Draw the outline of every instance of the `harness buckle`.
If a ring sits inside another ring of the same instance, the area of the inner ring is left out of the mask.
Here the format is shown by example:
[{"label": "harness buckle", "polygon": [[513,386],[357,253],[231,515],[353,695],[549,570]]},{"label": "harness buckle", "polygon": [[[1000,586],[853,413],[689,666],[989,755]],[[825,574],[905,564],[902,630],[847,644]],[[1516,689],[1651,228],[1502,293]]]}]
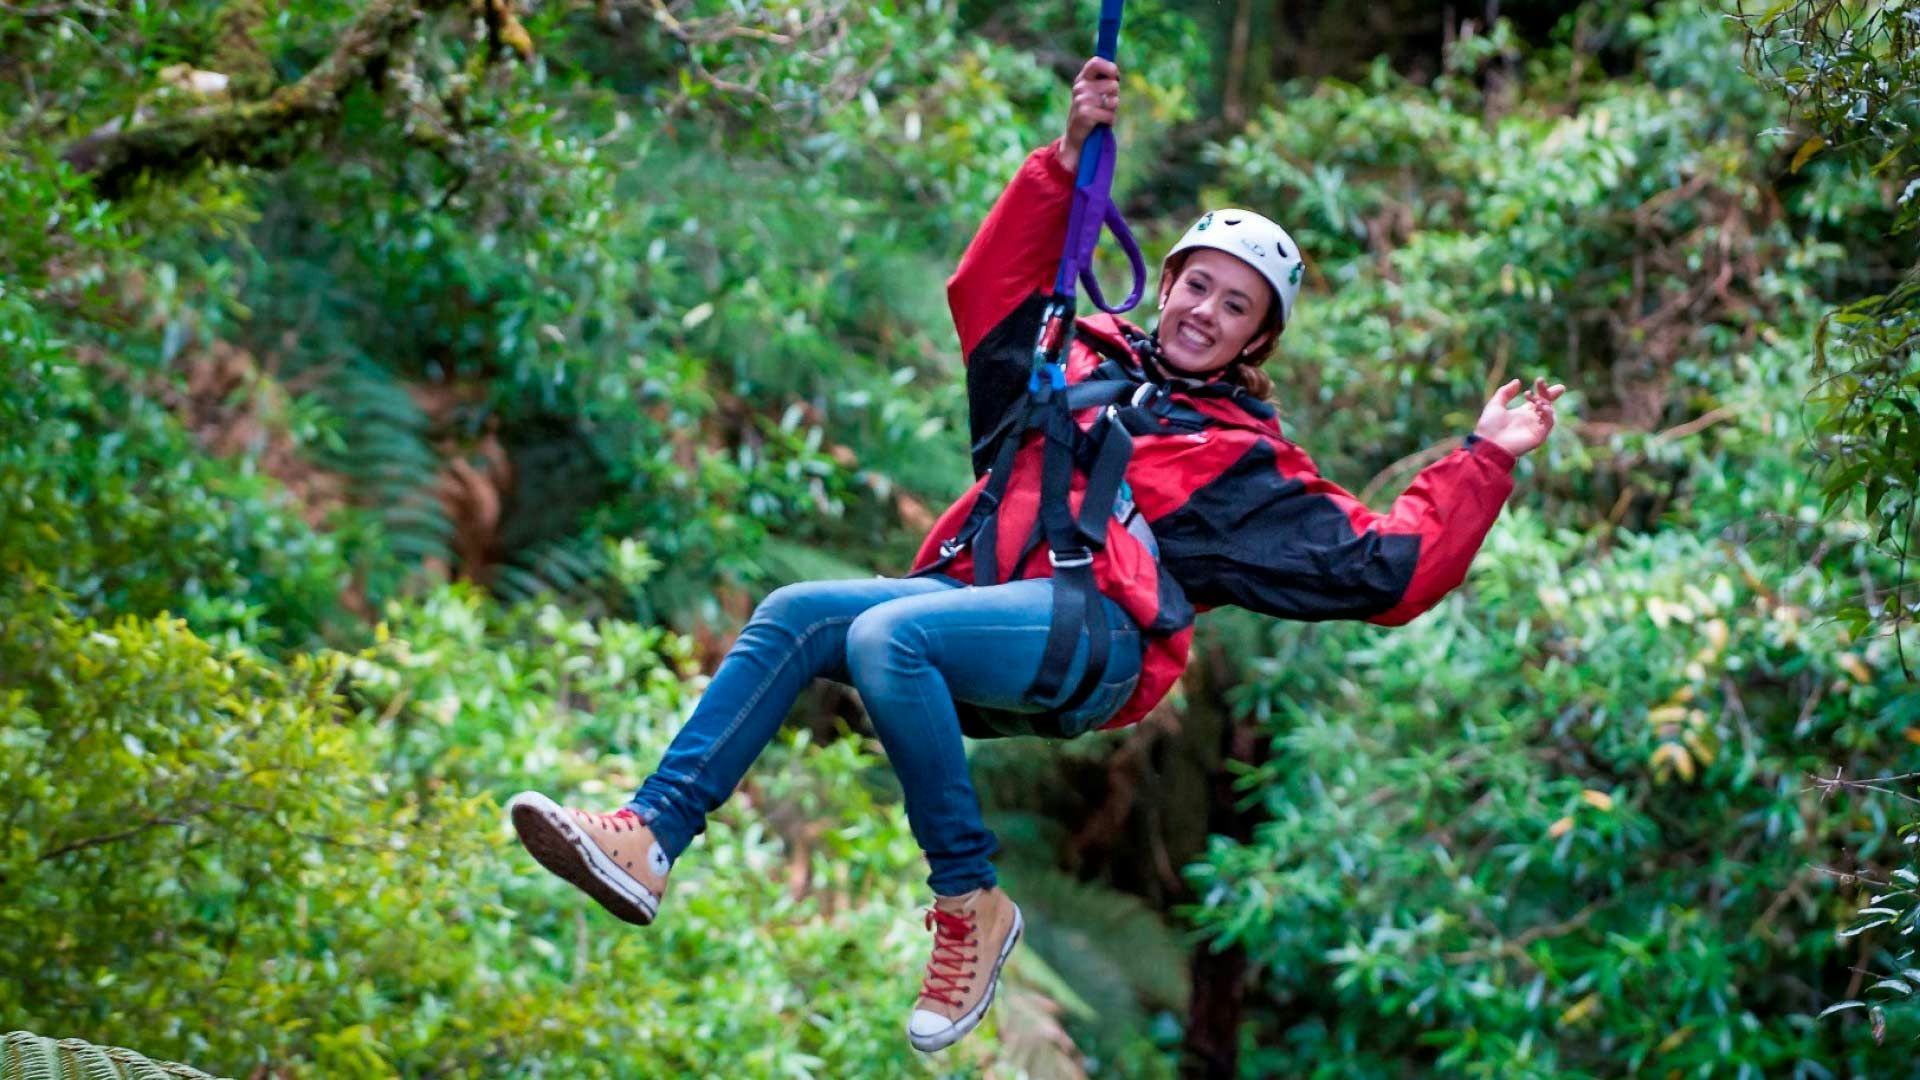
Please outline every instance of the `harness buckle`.
[{"label": "harness buckle", "polygon": [[1085,567],[1092,564],[1094,555],[1090,548],[1075,548],[1062,552],[1049,549],[1048,560],[1051,566],[1057,569]]},{"label": "harness buckle", "polygon": [[939,549],[942,559],[952,559],[965,545],[961,538],[957,536],[940,543]]}]

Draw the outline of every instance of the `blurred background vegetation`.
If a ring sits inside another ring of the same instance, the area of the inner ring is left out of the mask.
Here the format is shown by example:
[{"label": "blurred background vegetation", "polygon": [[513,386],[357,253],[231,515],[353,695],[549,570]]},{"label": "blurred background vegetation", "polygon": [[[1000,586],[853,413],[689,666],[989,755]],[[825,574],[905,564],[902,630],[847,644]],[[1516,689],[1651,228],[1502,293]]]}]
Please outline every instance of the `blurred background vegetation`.
[{"label": "blurred background vegetation", "polygon": [[[969,479],[944,276],[1013,166],[1063,125],[1066,82],[1091,42],[1094,1],[325,0],[0,2],[0,883],[0,1027],[126,1046],[228,1076],[1832,1077],[1910,1075],[1920,1020],[1913,849],[1920,698],[1911,681],[1913,479],[1920,471],[1916,6],[1897,0],[1734,7],[1563,0],[1458,5],[1134,1],[1127,17],[1120,195],[1151,245],[1165,245],[1203,205],[1250,204],[1287,223],[1311,260],[1300,316],[1273,363],[1284,424],[1330,475],[1382,506],[1509,375],[1560,377],[1572,392],[1463,591],[1405,630],[1210,615],[1183,690],[1139,728],[1058,746],[1023,740],[975,747],[974,766],[1031,932],[984,1031],[939,1057],[915,1055],[899,1032],[924,955],[920,859],[854,697],[823,686],[678,871],[669,917],[644,933],[618,929],[513,847],[497,803],[524,785],[611,807],[649,769],[757,596],[795,578],[901,572],[935,511]],[[106,1059],[97,1047],[11,1036],[7,1061]]]}]

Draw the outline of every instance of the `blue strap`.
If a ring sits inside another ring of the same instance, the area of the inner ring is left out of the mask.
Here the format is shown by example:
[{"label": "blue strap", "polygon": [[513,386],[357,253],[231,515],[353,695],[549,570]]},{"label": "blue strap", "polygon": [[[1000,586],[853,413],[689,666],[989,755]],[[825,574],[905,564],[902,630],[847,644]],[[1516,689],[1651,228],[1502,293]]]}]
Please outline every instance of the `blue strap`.
[{"label": "blue strap", "polygon": [[1101,58],[1112,60],[1116,58],[1118,37],[1122,21],[1124,4],[1122,0],[1104,0],[1098,26],[1095,53]]}]

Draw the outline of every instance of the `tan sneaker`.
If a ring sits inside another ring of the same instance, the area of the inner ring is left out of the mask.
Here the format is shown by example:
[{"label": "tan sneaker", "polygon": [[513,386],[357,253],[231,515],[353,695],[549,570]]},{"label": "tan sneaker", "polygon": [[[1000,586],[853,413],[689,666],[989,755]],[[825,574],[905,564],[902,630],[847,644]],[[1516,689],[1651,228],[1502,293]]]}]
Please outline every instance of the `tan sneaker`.
[{"label": "tan sneaker", "polygon": [[1024,929],[1020,910],[999,887],[980,888],[957,897],[936,897],[935,905],[926,914],[926,925],[935,932],[935,944],[921,993],[909,1020],[909,1037],[915,1048],[928,1053],[944,1049],[975,1028],[993,1001],[1002,967]]},{"label": "tan sneaker", "polygon": [[639,926],[653,921],[665,890],[670,862],[654,835],[631,809],[597,813],[562,807],[540,793],[528,791],[514,796],[508,803],[509,816],[521,842],[542,866],[588,894],[616,917]]}]

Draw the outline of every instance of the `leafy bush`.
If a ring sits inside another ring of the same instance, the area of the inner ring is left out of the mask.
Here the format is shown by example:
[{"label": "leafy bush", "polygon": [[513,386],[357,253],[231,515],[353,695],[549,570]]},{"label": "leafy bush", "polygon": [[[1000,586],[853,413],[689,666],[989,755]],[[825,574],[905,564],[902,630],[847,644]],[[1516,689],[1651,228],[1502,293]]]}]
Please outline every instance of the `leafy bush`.
[{"label": "leafy bush", "polygon": [[0,294],[0,340],[9,353],[0,381],[0,486],[6,505],[0,519],[1,597],[22,589],[52,589],[69,611],[90,615],[181,613],[207,633],[230,633],[258,643],[310,643],[341,616],[340,595],[349,577],[336,540],[307,526],[282,487],[243,464],[209,459],[161,400],[171,382],[140,365],[115,370],[103,357],[63,339],[49,319],[22,298]]},{"label": "leafy bush", "polygon": [[[928,942],[913,914],[923,866],[900,812],[862,781],[881,767],[856,740],[777,756],[681,864],[663,920],[642,933],[619,925],[526,859],[503,826],[493,795],[532,782],[587,804],[617,802],[640,762],[657,756],[682,709],[680,683],[660,655],[684,654],[684,644],[627,623],[574,624],[554,610],[498,613],[470,591],[438,592],[394,621],[410,631],[356,657],[296,657],[281,664],[195,637],[179,619],[79,621],[38,588],[0,649],[6,744],[0,780],[17,797],[7,815],[0,930],[11,944],[0,1011],[33,1027],[123,1038],[235,1073],[306,1063],[329,1076],[421,1073],[593,1076],[890,1076],[994,1065],[996,1041],[984,1036],[936,1060],[916,1054],[900,1031]],[[344,667],[364,708],[351,716],[334,689]]]}]

